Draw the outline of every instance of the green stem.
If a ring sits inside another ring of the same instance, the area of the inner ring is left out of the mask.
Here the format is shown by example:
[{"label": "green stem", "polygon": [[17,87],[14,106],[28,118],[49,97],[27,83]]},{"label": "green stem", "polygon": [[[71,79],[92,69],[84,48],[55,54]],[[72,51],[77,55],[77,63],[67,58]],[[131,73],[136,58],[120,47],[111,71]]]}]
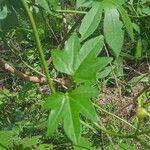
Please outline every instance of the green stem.
[{"label": "green stem", "polygon": [[[132,133],[131,135],[127,135],[114,132],[111,131],[106,129],[107,128],[102,127],[98,124],[94,122],[93,123],[97,129],[98,130],[99,130],[107,134],[114,135],[112,136],[123,138],[133,138],[133,137]],[[95,128],[92,127],[92,126],[81,120],[81,123],[93,131],[94,131],[95,134]]]},{"label": "green stem", "polygon": [[26,4],[26,0],[22,0],[22,2],[24,6],[25,9],[30,21],[34,35],[37,47],[41,61],[43,65],[44,70],[48,83],[52,93],[55,93],[55,89],[53,85],[53,81],[50,76],[49,74],[48,67],[46,61],[44,57],[44,55],[42,47],[38,33],[34,19],[32,14],[27,3]]},{"label": "green stem", "polygon": [[146,134],[150,134],[150,130],[143,130],[139,132],[135,135],[141,135]]},{"label": "green stem", "polygon": [[57,12],[62,13],[72,13],[83,14],[87,14],[87,12],[86,11],[82,11],[72,10],[56,10]]},{"label": "green stem", "polygon": [[[130,135],[117,133],[107,130],[106,128],[100,126],[99,124],[95,123],[94,124],[98,130],[99,130],[107,134],[109,134],[116,137],[128,139],[127,138],[135,139],[136,140],[146,148],[150,149],[150,146],[140,138],[136,136],[133,134],[128,134]],[[81,121],[82,124],[93,130],[93,127],[85,122],[83,121]],[[95,132],[95,129],[94,130]]]},{"label": "green stem", "polygon": [[125,123],[131,127],[135,129],[137,128],[135,127],[131,124],[125,120],[114,114],[110,112],[109,112],[106,110],[97,105],[98,104],[93,103],[94,106],[101,111],[102,111],[112,116]]},{"label": "green stem", "polygon": [[15,47],[8,44],[5,38],[3,38],[3,40],[6,45],[15,56],[20,58],[20,59],[23,64],[34,72],[43,77],[45,77],[45,75],[44,74],[40,72],[35,69],[22,59],[22,57],[15,52],[17,49]]},{"label": "green stem", "polygon": [[109,130],[107,130],[99,125],[100,124],[95,123],[94,124],[98,130],[100,130],[104,132],[105,133],[112,135],[116,137],[125,138],[134,138],[133,134],[131,134],[127,135],[114,132],[113,132]]}]

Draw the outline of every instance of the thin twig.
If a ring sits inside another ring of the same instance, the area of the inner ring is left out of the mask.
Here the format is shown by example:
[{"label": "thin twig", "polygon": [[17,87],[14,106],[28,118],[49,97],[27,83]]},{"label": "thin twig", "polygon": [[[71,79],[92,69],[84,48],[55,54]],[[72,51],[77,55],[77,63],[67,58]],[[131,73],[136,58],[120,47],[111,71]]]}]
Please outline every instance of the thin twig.
[{"label": "thin twig", "polygon": [[[13,74],[18,77],[26,81],[29,81],[34,83],[38,83],[42,85],[44,85],[48,84],[47,79],[46,80],[45,75],[41,76],[42,77],[33,76],[25,75],[27,74],[20,72],[22,71],[19,71],[10,65],[10,64],[3,60],[0,60],[0,68],[1,68],[7,72]],[[67,89],[66,83],[67,84],[65,80],[61,78],[56,78],[58,79],[53,79],[53,81],[59,84],[66,89]]]}]

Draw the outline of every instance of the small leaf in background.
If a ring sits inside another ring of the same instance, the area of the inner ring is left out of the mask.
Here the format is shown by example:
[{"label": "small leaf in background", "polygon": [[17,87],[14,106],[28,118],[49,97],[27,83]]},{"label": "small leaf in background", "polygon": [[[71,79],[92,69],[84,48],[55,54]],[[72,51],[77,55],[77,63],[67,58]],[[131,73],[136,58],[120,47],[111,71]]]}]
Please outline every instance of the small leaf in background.
[{"label": "small leaf in background", "polygon": [[150,9],[147,5],[147,7],[142,8],[142,10],[141,10],[143,14],[148,15],[150,15]]},{"label": "small leaf in background", "polygon": [[19,139],[18,142],[18,146],[19,144],[23,146],[23,149],[28,148],[32,148],[34,146],[38,145],[40,141],[41,136],[34,136],[30,137],[26,137],[22,139]]},{"label": "small leaf in background", "polygon": [[103,2],[104,6],[104,10],[105,14],[104,19],[104,35],[107,43],[110,47],[112,49],[112,53],[117,57],[118,57],[121,51],[123,43],[124,37],[124,31],[122,29],[123,24],[122,23],[119,19],[119,13],[116,7],[116,6],[111,3],[106,1],[105,3],[105,1]]},{"label": "small leaf in background", "polygon": [[16,10],[11,9],[11,11],[10,9],[8,14],[7,12],[7,18],[4,20],[0,21],[0,30],[2,30],[2,35],[0,34],[1,37],[6,36],[4,35],[12,29],[17,27],[18,25],[18,17],[15,11]]},{"label": "small leaf in background", "polygon": [[133,28],[136,32],[140,34],[140,28],[138,24],[134,23],[132,23]]},{"label": "small leaf in background", "polygon": [[51,10],[50,9],[47,1],[45,0],[36,0],[35,2],[38,4],[49,13],[51,14]]},{"label": "small leaf in background", "polygon": [[82,7],[90,7],[92,5],[93,1],[94,0],[77,0],[76,2],[76,6],[77,8]]},{"label": "small leaf in background", "polygon": [[2,20],[6,18],[7,17],[8,9],[7,11],[7,6],[4,6],[2,10],[0,10],[0,20]]},{"label": "small leaf in background", "polygon": [[143,75],[136,76],[132,78],[132,79],[128,81],[128,84],[134,86],[138,83],[141,82],[145,82],[146,84],[149,80],[149,77],[145,74],[141,74]]},{"label": "small leaf in background", "polygon": [[123,58],[122,57],[118,57],[114,62],[115,68],[114,70],[117,77],[124,77],[123,64]]},{"label": "small leaf in background", "polygon": [[48,2],[50,5],[50,7],[51,5],[53,9],[56,10],[57,9],[58,1],[59,0],[48,0]]},{"label": "small leaf in background", "polygon": [[136,148],[135,147],[128,144],[122,143],[119,145],[120,149],[118,150],[136,150]]},{"label": "small leaf in background", "polygon": [[81,34],[81,41],[85,40],[88,37],[95,31],[99,24],[101,19],[102,13],[102,4],[99,2],[95,2],[93,6],[90,10],[84,17],[82,21],[81,25],[79,29],[79,33]]},{"label": "small leaf in background", "polygon": [[110,67],[112,66],[107,66],[109,67],[105,67],[104,70],[101,71],[97,73],[97,79],[103,79],[109,75],[115,67],[115,66]]},{"label": "small leaf in background", "polygon": [[140,59],[142,55],[142,42],[141,38],[139,38],[136,44],[135,57],[136,59]]},{"label": "small leaf in background", "polygon": [[90,150],[97,150],[96,147],[92,147],[93,143],[91,143],[87,138],[83,138],[83,136],[80,140],[79,144],[74,146],[74,150],[85,150],[83,149],[87,150],[85,149]]},{"label": "small leaf in background", "polygon": [[77,36],[78,35],[74,33],[69,39],[66,45],[65,44],[65,49],[63,51],[55,50],[52,51],[52,57],[53,63],[56,69],[59,71],[67,74],[70,75],[74,74],[74,72],[76,68],[76,63],[78,60],[78,53],[80,48],[80,44],[79,39]]}]

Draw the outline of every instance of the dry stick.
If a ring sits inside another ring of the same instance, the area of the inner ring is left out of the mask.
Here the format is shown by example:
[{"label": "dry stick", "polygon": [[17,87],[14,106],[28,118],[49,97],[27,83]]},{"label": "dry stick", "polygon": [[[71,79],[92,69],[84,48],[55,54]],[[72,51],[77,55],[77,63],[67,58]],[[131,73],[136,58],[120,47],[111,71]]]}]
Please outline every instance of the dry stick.
[{"label": "dry stick", "polygon": [[[46,76],[42,73],[36,70],[29,65],[24,61],[20,55],[18,56],[15,52],[14,50],[17,50],[14,46],[12,47],[7,43],[5,39],[3,39],[5,43],[11,51],[12,51],[15,56],[20,57],[20,59],[24,65],[28,67],[29,69],[33,71],[38,75],[41,77],[34,76],[30,76],[23,73],[17,70],[11,66],[5,61],[4,60],[0,63],[4,63],[3,64],[4,67],[5,64],[10,66],[11,69],[9,70],[6,70],[8,72],[10,71],[10,73],[14,73],[12,71],[12,69],[15,69],[17,73],[18,71],[20,76],[21,73],[23,75],[19,77],[25,77],[27,78],[22,78],[22,79],[33,82],[34,83],[38,83],[42,85],[48,84],[47,80],[46,80]],[[56,79],[52,79],[52,80],[61,85],[64,89],[68,89],[67,86],[67,82],[62,78],[58,78]],[[48,66],[50,64],[52,60],[50,58],[47,62]],[[42,80],[45,80],[44,82],[40,82],[41,78],[42,76]],[[3,67],[4,71],[6,69]],[[20,48],[21,50],[21,47]],[[28,80],[29,79],[31,80]]]},{"label": "dry stick", "polygon": [[11,66],[3,60],[0,60],[0,67],[4,70],[17,76],[27,81],[30,81],[34,83],[47,84],[47,82],[46,78],[41,77],[43,78],[39,78],[35,76],[29,76],[17,70]]},{"label": "dry stick", "polygon": [[[45,76],[40,77],[34,76],[30,76],[25,74],[20,71],[19,71],[13,67],[5,61],[4,60],[0,60],[0,67],[4,70],[9,73],[11,73],[24,80],[29,81],[34,83],[38,83],[42,85],[44,85],[48,84],[47,80],[46,80]],[[64,80],[60,78],[56,78],[58,79],[53,79],[53,81],[56,81],[54,82],[61,84],[64,88],[68,88],[64,85],[66,84]]]}]

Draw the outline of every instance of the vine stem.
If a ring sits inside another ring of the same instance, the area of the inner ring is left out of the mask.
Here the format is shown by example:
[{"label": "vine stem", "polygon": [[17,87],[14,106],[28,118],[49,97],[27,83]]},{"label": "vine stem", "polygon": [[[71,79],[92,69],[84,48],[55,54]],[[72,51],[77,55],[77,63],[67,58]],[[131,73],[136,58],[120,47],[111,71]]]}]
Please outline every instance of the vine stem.
[{"label": "vine stem", "polygon": [[43,66],[44,70],[48,83],[48,84],[50,88],[52,93],[55,93],[55,89],[53,84],[53,80],[51,78],[49,74],[48,67],[48,66],[44,57],[44,55],[42,47],[38,33],[34,19],[32,14],[26,1],[27,0],[20,0],[22,1],[22,5],[23,4],[29,19],[31,24],[35,39],[36,44],[40,58],[41,61]]},{"label": "vine stem", "polygon": [[93,103],[93,104],[97,109],[106,113],[112,116],[113,117],[114,117],[128,125],[133,128],[136,129],[136,127],[135,127],[127,121],[112,113],[107,111],[107,110],[104,109],[97,105],[98,104]]},{"label": "vine stem", "polygon": [[95,127],[93,127],[87,123],[81,120],[80,121],[83,125],[87,127],[93,131],[94,131],[95,134],[96,130],[99,131],[101,131],[107,134],[109,134],[116,137],[125,138],[134,138],[134,135],[132,134],[126,134],[118,133],[108,130],[104,127],[100,126],[98,123],[94,122],[91,123],[93,123]]},{"label": "vine stem", "polygon": [[95,128],[85,122],[81,120],[80,120],[83,125],[89,128],[93,131],[94,131],[95,134],[95,130],[98,129],[96,130],[101,131],[107,134],[109,134],[115,137],[117,137],[125,139],[134,139],[144,146],[146,148],[150,149],[150,145],[149,145],[144,141],[140,138],[134,134],[126,134],[118,133],[108,130],[104,127],[101,127],[98,123],[94,122],[92,123],[95,125],[96,129]]},{"label": "vine stem", "polygon": [[86,11],[82,11],[72,10],[55,10],[59,13],[72,13],[83,14],[87,14],[87,12]]}]

